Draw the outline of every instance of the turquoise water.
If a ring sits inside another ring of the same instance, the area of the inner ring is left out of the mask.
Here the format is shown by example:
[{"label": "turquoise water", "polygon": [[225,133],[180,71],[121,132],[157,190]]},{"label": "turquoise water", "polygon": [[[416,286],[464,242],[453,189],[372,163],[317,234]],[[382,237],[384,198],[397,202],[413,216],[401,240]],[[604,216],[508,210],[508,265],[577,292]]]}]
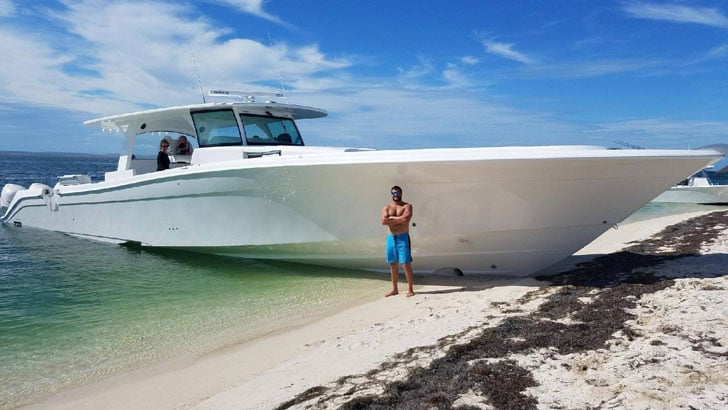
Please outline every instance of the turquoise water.
[{"label": "turquoise water", "polygon": [[5,226],[0,229],[0,405],[9,406],[65,388],[166,359],[198,355],[253,338],[355,302],[381,296],[388,285],[383,275],[286,263],[275,263],[191,254],[152,252],[93,242],[33,229]]},{"label": "turquoise water", "polygon": [[[251,339],[356,303],[380,297],[388,288],[388,275],[341,269],[220,257],[188,253],[135,249],[83,240],[52,232],[0,225],[0,408],[7,408],[43,397],[63,389],[97,380],[125,371],[169,359],[196,356]],[[55,176],[81,171],[99,174],[114,167],[115,158],[50,154],[18,154],[13,156],[0,155],[0,183],[14,182],[27,186],[36,180],[53,185]]]},{"label": "turquoise water", "polygon": [[649,202],[624,220],[623,223],[640,221],[652,219],[664,216],[674,215],[686,213],[698,212],[716,210],[726,210],[725,206],[700,205],[696,204],[677,203]]}]

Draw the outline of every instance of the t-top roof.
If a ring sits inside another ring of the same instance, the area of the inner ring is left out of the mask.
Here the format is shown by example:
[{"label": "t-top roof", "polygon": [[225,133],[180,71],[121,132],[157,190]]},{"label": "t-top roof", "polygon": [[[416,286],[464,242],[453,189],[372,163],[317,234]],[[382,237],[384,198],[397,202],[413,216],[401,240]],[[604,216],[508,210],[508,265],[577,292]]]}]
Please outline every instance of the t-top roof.
[{"label": "t-top roof", "polygon": [[115,130],[127,132],[130,128],[136,132],[153,132],[157,131],[182,133],[190,135],[195,135],[191,114],[192,112],[233,109],[239,113],[287,117],[295,120],[324,117],[328,114],[325,110],[312,107],[271,102],[259,103],[208,103],[169,107],[135,112],[99,118],[85,121],[85,125],[99,125],[105,130]]}]

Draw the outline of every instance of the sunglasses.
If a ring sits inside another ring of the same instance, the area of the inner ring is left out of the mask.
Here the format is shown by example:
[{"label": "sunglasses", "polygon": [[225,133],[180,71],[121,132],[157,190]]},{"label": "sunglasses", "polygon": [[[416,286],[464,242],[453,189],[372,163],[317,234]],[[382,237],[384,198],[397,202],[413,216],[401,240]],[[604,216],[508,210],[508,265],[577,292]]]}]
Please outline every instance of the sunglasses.
[{"label": "sunglasses", "polygon": [[401,196],[402,192],[398,191],[391,191],[391,195],[393,196],[398,195],[396,196]]}]

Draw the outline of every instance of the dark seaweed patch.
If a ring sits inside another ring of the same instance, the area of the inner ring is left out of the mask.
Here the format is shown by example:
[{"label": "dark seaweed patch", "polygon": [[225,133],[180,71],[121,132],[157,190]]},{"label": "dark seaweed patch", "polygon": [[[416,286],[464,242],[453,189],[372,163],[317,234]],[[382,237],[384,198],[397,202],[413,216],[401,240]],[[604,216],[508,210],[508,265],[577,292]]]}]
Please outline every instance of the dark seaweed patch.
[{"label": "dark seaweed patch", "polygon": [[[561,354],[590,351],[604,347],[617,331],[630,340],[640,336],[624,323],[636,317],[628,312],[642,295],[656,292],[673,285],[674,281],[642,271],[670,260],[698,254],[701,246],[713,242],[728,224],[728,212],[720,211],[692,219],[669,227],[649,239],[634,244],[624,251],[595,258],[567,272],[538,278],[559,287],[533,314],[507,318],[496,326],[483,328],[477,336],[462,344],[454,344],[459,334],[441,339],[437,345],[410,349],[364,375],[346,376],[328,389],[315,388],[278,407],[284,409],[296,404],[308,403],[306,407],[330,407],[339,402],[342,409],[450,409],[461,396],[471,392],[485,397],[488,403],[497,409],[536,409],[538,401],[524,392],[537,384],[530,371],[509,358],[512,354],[530,352],[540,349]],[[432,361],[428,366],[412,368],[403,380],[388,382],[382,380],[386,372],[405,366],[423,353],[432,354],[446,348],[445,355]],[[707,339],[694,348],[710,353],[704,345],[717,346],[721,342]],[[523,303],[544,293],[539,289],[529,293],[517,302]],[[356,396],[353,392],[377,388],[382,393]],[[652,340],[652,344],[662,344],[660,340]],[[475,408],[464,405],[457,408]]]}]

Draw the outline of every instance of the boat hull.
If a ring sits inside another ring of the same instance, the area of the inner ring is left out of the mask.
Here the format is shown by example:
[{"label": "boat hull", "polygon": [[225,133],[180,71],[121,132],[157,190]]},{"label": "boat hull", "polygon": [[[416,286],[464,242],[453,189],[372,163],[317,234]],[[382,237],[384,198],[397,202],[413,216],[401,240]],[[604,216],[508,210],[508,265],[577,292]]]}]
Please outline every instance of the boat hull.
[{"label": "boat hull", "polygon": [[572,254],[673,184],[719,158],[715,155],[635,155],[603,150],[572,155],[533,155],[533,148],[524,156],[485,149],[466,150],[414,150],[383,154],[379,152],[344,153],[336,160],[281,158],[245,159],[212,166],[192,166],[125,179],[77,186],[61,186],[48,193],[18,195],[3,218],[5,222],[51,230],[97,240],[252,258],[272,259],[371,270],[388,270],[384,257],[384,236],[388,233],[379,219],[382,206],[391,200],[388,189],[394,184],[404,187],[404,200],[413,204],[414,212],[410,230],[413,244],[413,270],[424,274],[443,268],[457,268],[465,272],[520,276],[532,274]]}]

